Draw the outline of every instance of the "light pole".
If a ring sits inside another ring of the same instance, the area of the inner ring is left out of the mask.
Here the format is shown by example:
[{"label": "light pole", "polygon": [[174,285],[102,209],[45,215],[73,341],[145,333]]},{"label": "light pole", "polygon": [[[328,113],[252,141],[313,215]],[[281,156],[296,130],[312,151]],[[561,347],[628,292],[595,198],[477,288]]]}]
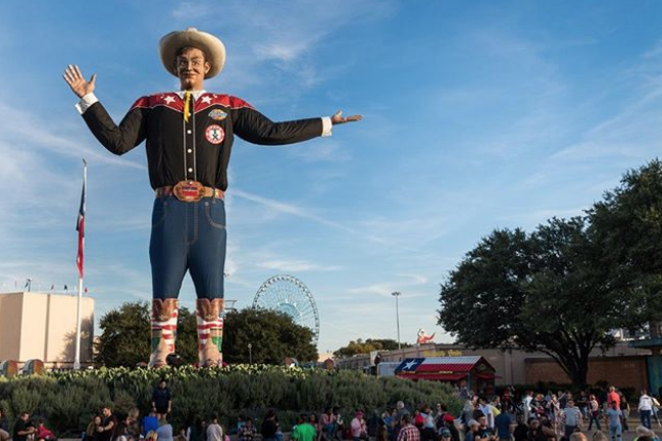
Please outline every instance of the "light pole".
[{"label": "light pole", "polygon": [[246,346],[248,347],[249,355],[249,364],[252,364],[252,344],[250,343]]},{"label": "light pole", "polygon": [[396,300],[396,316],[397,328],[397,332],[398,350],[401,350],[400,334],[399,315],[399,308],[398,299],[401,294],[401,292],[397,292],[397,291],[392,293],[392,296],[394,296]]}]

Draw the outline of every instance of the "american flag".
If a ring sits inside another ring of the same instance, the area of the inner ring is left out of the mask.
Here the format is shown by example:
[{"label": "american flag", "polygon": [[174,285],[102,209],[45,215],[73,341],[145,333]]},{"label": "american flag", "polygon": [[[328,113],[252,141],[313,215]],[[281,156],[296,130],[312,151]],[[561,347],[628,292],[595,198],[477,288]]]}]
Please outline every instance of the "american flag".
[{"label": "american flag", "polygon": [[78,249],[76,261],[77,266],[79,273],[80,278],[84,277],[83,276],[84,256],[84,241],[85,219],[86,188],[85,179],[83,183],[81,199],[77,220],[76,229],[78,232]]}]

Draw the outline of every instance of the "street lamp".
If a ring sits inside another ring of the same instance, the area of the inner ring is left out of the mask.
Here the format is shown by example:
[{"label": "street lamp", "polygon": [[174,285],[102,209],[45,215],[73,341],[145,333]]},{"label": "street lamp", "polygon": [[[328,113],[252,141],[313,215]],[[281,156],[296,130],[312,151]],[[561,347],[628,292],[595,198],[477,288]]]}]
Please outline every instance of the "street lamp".
[{"label": "street lamp", "polygon": [[249,355],[249,364],[252,364],[252,344],[250,343],[246,346],[248,347]]},{"label": "street lamp", "polygon": [[392,296],[394,296],[396,300],[396,314],[397,328],[397,332],[398,350],[401,350],[400,334],[399,315],[399,308],[398,299],[401,294],[401,292],[397,292],[397,291],[392,293]]}]

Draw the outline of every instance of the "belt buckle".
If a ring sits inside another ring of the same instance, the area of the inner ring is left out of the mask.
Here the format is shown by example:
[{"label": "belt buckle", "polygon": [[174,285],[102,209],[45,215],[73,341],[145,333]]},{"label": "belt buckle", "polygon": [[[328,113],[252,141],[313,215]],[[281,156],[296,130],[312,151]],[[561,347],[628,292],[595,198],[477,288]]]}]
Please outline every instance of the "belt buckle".
[{"label": "belt buckle", "polygon": [[200,182],[194,181],[179,181],[173,188],[173,195],[179,200],[185,202],[196,202],[203,198],[204,192],[204,186]]}]

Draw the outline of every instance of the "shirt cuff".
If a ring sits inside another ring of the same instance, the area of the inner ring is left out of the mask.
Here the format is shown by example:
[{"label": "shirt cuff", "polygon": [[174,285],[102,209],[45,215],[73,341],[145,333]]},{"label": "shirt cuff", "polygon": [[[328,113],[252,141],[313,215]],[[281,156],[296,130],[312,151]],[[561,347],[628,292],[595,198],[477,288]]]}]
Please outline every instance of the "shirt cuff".
[{"label": "shirt cuff", "polygon": [[97,97],[92,93],[90,93],[83,96],[80,100],[75,106],[78,111],[81,115],[85,113],[86,110],[94,104],[99,101]]},{"label": "shirt cuff", "polygon": [[322,119],[323,128],[321,136],[323,137],[327,137],[332,135],[332,127],[333,125],[330,117],[324,117],[320,118]]}]

